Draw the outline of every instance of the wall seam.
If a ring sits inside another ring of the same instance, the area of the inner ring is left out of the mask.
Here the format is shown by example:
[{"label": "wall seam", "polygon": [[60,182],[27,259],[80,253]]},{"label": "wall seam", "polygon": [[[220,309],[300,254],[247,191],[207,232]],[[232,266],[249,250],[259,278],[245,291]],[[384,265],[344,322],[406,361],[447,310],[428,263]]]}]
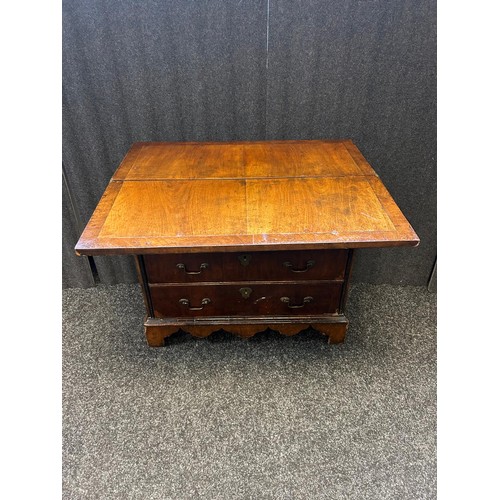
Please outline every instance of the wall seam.
[{"label": "wall seam", "polygon": [[269,46],[270,24],[270,0],[267,0],[266,30],[266,68],[265,72],[266,78],[265,109],[264,137],[267,141],[268,137],[268,115],[269,77],[268,71],[269,65]]}]

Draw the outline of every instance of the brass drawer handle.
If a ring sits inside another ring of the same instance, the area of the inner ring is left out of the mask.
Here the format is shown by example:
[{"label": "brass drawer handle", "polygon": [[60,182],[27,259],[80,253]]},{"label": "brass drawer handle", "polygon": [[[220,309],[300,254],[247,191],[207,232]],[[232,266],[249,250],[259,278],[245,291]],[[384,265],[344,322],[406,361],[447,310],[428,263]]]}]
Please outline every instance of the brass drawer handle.
[{"label": "brass drawer handle", "polygon": [[188,299],[182,298],[178,302],[183,305],[188,306],[189,310],[194,311],[196,311],[204,309],[204,306],[210,304],[211,300],[208,298],[203,298],[201,302],[201,307],[191,307],[190,302]]},{"label": "brass drawer handle", "polygon": [[175,266],[180,270],[184,270],[186,274],[191,275],[196,275],[201,273],[202,271],[203,270],[208,268],[209,267],[208,263],[202,263],[200,266],[200,270],[198,271],[187,271],[184,263],[179,263]]},{"label": "brass drawer handle", "polygon": [[293,264],[291,262],[287,261],[283,263],[283,266],[287,267],[289,270],[295,273],[302,273],[307,271],[316,264],[314,260],[308,260],[306,263],[306,267],[303,269],[295,269],[293,268]]},{"label": "brass drawer handle", "polygon": [[303,298],[303,303],[299,305],[291,305],[290,302],[290,298],[288,297],[281,297],[281,299],[280,300],[288,305],[288,308],[294,309],[303,307],[308,303],[312,302],[313,301],[313,297],[311,296],[307,296]]}]

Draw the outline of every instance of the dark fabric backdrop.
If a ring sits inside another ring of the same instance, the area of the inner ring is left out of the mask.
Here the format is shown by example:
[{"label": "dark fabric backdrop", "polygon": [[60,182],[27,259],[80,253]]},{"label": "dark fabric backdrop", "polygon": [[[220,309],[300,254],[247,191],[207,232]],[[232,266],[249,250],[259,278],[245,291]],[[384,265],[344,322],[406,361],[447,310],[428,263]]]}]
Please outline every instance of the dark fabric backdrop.
[{"label": "dark fabric backdrop", "polygon": [[91,269],[87,258],[78,258],[73,249],[72,242],[77,240],[82,229],[82,223],[79,219],[75,209],[64,168],[63,167],[62,190],[62,221],[63,243],[62,253],[64,266],[63,267],[62,282],[63,288],[73,287],[77,285],[81,287],[87,287],[95,285]]},{"label": "dark fabric backdrop", "polygon": [[[352,138],[380,176],[422,240],[418,248],[358,250],[353,279],[376,283],[427,284],[436,255],[436,0],[308,0],[200,0],[144,1],[120,0],[64,0],[63,5],[63,159],[76,212],[86,224],[118,163],[134,141],[152,141]],[[63,286],[89,286],[88,272],[83,268],[78,271],[72,253],[79,231],[74,218],[63,216]],[[137,280],[131,258],[120,257],[95,258],[99,276],[104,283],[132,282]]]}]

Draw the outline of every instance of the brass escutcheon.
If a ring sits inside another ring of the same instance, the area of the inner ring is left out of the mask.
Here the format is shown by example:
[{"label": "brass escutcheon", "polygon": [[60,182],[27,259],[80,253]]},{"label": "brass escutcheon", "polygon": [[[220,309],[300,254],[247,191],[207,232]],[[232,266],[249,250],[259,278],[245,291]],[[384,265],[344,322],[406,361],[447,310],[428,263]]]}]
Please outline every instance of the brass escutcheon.
[{"label": "brass escutcheon", "polygon": [[249,297],[252,292],[252,289],[248,287],[243,287],[239,289],[239,291],[244,299],[250,298]]}]

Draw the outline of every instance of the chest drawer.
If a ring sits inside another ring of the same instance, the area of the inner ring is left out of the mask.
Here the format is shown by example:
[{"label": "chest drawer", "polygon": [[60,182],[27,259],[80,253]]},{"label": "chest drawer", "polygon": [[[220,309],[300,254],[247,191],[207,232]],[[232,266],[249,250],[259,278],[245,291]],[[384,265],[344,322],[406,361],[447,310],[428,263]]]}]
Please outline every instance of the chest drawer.
[{"label": "chest drawer", "polygon": [[344,279],[348,250],[305,250],[301,251],[282,251],[211,253],[149,255],[143,256],[149,283],[179,283],[249,281],[247,280],[270,281],[327,280],[340,280]]},{"label": "chest drawer", "polygon": [[190,254],[144,255],[144,261],[148,282],[151,283],[178,283],[215,282],[223,280],[223,253],[193,253]]},{"label": "chest drawer", "polygon": [[313,283],[299,283],[267,284],[252,282],[251,283],[229,284],[188,285],[184,286],[152,285],[150,291],[155,317],[217,316],[234,315],[242,316],[249,315],[281,315],[338,313],[342,284],[333,282]]}]

